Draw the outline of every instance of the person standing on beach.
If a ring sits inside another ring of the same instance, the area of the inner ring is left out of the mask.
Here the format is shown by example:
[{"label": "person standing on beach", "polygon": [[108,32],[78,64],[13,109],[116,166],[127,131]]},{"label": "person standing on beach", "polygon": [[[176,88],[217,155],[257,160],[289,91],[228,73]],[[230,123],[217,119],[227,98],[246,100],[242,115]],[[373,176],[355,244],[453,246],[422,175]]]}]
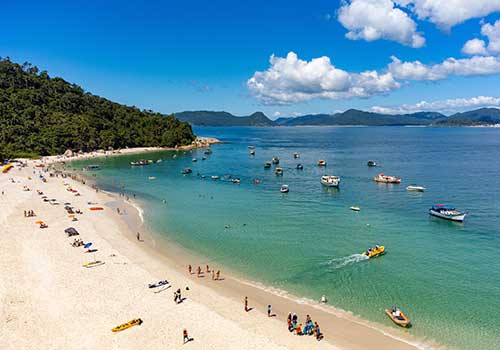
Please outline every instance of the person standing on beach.
[{"label": "person standing on beach", "polygon": [[140,234],[138,231],[136,237],[137,237],[137,241],[140,241]]},{"label": "person standing on beach", "polygon": [[197,272],[197,277],[200,277],[202,272],[201,269],[200,265],[199,267],[198,265]]},{"label": "person standing on beach", "polygon": [[207,274],[210,273],[209,265],[207,263],[206,268],[206,272]]},{"label": "person standing on beach", "polygon": [[213,268],[212,273],[212,280],[215,280],[215,271]]},{"label": "person standing on beach", "polygon": [[220,276],[220,270],[218,270],[216,274],[216,280],[219,280]]},{"label": "person standing on beach", "polygon": [[192,273],[192,266],[193,265],[189,264],[188,269],[189,274],[191,275]]},{"label": "person standing on beach", "polygon": [[267,313],[268,317],[271,317],[271,307],[270,303],[267,307]]},{"label": "person standing on beach", "polygon": [[244,311],[247,312],[248,312],[248,298],[249,297],[245,296],[244,303]]}]

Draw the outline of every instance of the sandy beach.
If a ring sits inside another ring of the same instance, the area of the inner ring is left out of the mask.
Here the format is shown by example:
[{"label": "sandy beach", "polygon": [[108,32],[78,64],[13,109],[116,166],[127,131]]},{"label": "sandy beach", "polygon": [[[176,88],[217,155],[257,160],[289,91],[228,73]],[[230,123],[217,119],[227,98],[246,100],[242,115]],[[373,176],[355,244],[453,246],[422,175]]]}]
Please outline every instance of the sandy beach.
[{"label": "sandy beach", "polygon": [[[159,348],[176,349],[374,349],[401,350],[423,348],[401,331],[381,328],[342,312],[333,313],[330,308],[317,304],[300,303],[292,297],[271,292],[225,273],[222,268],[222,281],[213,281],[209,275],[202,278],[187,274],[187,263],[191,263],[194,269],[207,263],[173,245],[156,244],[153,234],[140,231],[147,242],[137,242],[135,235],[141,221],[136,208],[116,195],[100,192],[69,178],[46,176],[47,181],[43,182],[37,177],[39,169],[33,166],[39,162],[29,161],[27,167],[0,174],[0,220],[2,227],[0,238],[0,271],[4,278],[0,288],[0,323],[0,348],[5,349],[155,349]],[[302,323],[308,313],[319,324],[326,338],[319,342],[311,336],[296,336],[287,331],[286,320],[289,311],[297,313]],[[111,332],[111,328],[136,318],[142,318],[143,324],[118,333]],[[172,287],[155,294],[147,284],[167,279]],[[74,238],[80,238],[86,243],[91,241],[96,253],[86,253],[84,248],[70,246]],[[79,221],[72,221],[64,209],[66,201],[83,214],[75,214]],[[179,288],[186,299],[178,305],[173,300],[173,293]],[[40,190],[49,198],[57,199],[59,206],[44,202],[36,190]],[[103,265],[88,269],[81,265],[97,259],[103,261]],[[81,235],[69,238],[63,230],[73,226]],[[185,328],[194,340],[184,345],[182,333]],[[250,312],[243,311],[243,298],[249,296]],[[267,304],[271,304],[276,317],[267,317],[266,310]],[[24,217],[23,210],[34,210],[36,217]],[[40,219],[49,226],[43,229],[34,223]],[[90,206],[102,206],[105,210],[89,211]],[[46,161],[61,161],[55,157]],[[69,186],[78,192],[68,191]],[[129,152],[148,151],[144,149]],[[115,208],[120,208],[120,215]]]}]

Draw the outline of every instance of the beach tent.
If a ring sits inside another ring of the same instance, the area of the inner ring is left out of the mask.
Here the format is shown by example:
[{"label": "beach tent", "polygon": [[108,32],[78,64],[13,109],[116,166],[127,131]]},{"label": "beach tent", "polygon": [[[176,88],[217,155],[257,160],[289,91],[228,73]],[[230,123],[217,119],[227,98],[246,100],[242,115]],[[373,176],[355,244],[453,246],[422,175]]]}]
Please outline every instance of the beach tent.
[{"label": "beach tent", "polygon": [[79,235],[78,231],[74,228],[72,227],[70,227],[66,229],[63,231],[69,235],[67,236],[70,236]]}]

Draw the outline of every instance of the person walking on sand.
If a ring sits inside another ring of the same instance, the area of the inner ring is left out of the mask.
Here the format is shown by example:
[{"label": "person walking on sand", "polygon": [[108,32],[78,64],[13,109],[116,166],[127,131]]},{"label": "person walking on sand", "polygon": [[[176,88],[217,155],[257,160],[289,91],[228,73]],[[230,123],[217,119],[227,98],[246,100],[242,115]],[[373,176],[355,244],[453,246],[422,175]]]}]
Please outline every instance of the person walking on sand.
[{"label": "person walking on sand", "polygon": [[244,303],[244,311],[247,312],[249,311],[248,306],[248,298],[249,297],[245,296]]},{"label": "person walking on sand", "polygon": [[197,272],[197,277],[200,277],[202,272],[201,269],[200,265],[199,267],[198,265]]},{"label": "person walking on sand", "polygon": [[207,263],[206,268],[206,272],[207,274],[210,273],[209,265]]},{"label": "person walking on sand", "polygon": [[191,276],[192,273],[192,266],[190,263],[188,266],[188,271]]}]

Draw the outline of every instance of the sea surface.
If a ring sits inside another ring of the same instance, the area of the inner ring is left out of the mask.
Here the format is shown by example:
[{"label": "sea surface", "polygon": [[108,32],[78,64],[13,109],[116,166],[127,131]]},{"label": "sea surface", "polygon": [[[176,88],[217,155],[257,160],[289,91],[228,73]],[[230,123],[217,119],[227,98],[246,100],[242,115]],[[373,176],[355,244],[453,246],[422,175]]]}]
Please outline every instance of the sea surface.
[{"label": "sea surface", "polygon": [[[318,300],[324,293],[332,304],[369,320],[392,326],[383,309],[399,305],[412,320],[413,326],[408,332],[416,336],[437,340],[452,349],[500,350],[500,129],[480,128],[362,127],[291,127],[257,128],[250,127],[214,128],[194,128],[197,135],[217,137],[227,143],[212,146],[213,153],[202,160],[204,150],[184,152],[160,152],[143,155],[112,157],[72,163],[77,168],[98,163],[103,169],[94,172],[98,184],[108,190],[133,193],[145,204],[145,220],[153,230],[193,252],[208,257],[254,281],[291,292],[300,297]],[[463,225],[428,216],[428,208],[435,203],[449,203],[469,213]],[[387,255],[366,261],[359,253],[375,244],[386,245]],[[319,178],[325,173],[342,177],[340,190],[323,188]],[[378,184],[371,179],[379,173],[402,177],[401,185]],[[279,177],[262,166],[274,156],[278,156],[285,175]],[[131,167],[128,162],[143,158],[163,161],[144,167]],[[424,193],[407,192],[405,187],[413,183],[427,187]],[[281,184],[289,184],[289,194],[280,194]],[[315,165],[320,158],[328,161],[325,169]],[[181,169],[191,167],[194,173],[181,176]],[[376,160],[378,167],[367,167],[367,160]],[[255,156],[249,155],[248,145],[255,145]],[[241,184],[233,184],[228,178],[241,178]],[[354,212],[348,208],[358,204],[362,211]],[[296,170],[297,163],[303,164],[304,170]],[[260,184],[253,184],[254,177],[262,180]],[[212,175],[220,175],[220,180],[211,180]],[[299,159],[292,158],[295,151],[301,155]]]}]

